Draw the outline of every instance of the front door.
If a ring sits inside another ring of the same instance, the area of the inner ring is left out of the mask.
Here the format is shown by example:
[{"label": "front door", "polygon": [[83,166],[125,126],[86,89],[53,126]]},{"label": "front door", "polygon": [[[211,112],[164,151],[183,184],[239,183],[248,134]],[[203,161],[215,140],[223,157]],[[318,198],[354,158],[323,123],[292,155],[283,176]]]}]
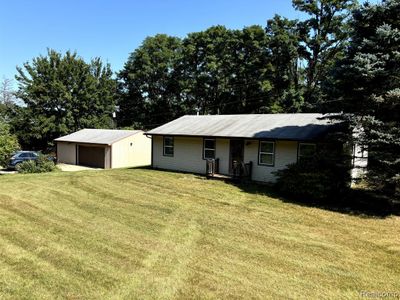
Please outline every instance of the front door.
[{"label": "front door", "polygon": [[240,166],[243,164],[244,158],[244,140],[240,139],[231,139],[230,142],[230,165],[229,170],[230,174],[233,174],[235,170],[235,166]]}]

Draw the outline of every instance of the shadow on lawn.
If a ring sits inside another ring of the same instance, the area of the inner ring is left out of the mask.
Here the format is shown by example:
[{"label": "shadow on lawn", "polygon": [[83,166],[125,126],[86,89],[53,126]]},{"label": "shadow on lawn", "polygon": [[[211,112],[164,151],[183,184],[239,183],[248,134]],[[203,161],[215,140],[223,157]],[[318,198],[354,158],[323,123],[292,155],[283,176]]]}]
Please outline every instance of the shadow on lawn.
[{"label": "shadow on lawn", "polygon": [[274,187],[250,182],[245,182],[239,183],[232,183],[246,193],[259,194],[275,198],[286,203],[291,203],[307,207],[314,207],[331,211],[368,218],[384,218],[393,215],[400,215],[400,204],[395,204],[389,199],[366,190],[354,189],[349,189],[346,195],[339,198],[320,201],[310,201],[303,199],[292,197],[284,196],[275,189]]},{"label": "shadow on lawn", "polygon": [[[331,211],[368,218],[384,218],[393,215],[400,215],[400,203],[395,204],[389,199],[366,190],[356,189],[349,189],[346,195],[344,195],[339,198],[322,201],[317,201],[307,200],[303,198],[297,198],[283,195],[271,185],[261,184],[249,181],[224,180],[226,183],[231,184],[239,188],[246,193],[259,194],[274,198],[286,203],[291,203],[307,207],[314,207]],[[190,172],[175,172],[173,173],[188,174],[193,174],[198,178],[203,180],[207,178],[201,174],[194,174]],[[130,169],[141,169],[154,170],[153,168],[147,166],[143,167],[129,168]],[[155,169],[162,172],[164,171],[170,173],[170,170],[160,169]]]}]

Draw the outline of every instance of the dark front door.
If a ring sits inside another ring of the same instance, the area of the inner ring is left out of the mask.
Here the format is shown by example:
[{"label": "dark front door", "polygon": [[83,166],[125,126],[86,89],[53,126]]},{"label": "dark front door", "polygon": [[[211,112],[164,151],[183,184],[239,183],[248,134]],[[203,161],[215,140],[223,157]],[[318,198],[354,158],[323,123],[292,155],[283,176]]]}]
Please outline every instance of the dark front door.
[{"label": "dark front door", "polygon": [[229,172],[232,174],[234,171],[234,166],[242,165],[242,164],[244,160],[244,140],[238,139],[231,139],[230,142],[230,165]]}]

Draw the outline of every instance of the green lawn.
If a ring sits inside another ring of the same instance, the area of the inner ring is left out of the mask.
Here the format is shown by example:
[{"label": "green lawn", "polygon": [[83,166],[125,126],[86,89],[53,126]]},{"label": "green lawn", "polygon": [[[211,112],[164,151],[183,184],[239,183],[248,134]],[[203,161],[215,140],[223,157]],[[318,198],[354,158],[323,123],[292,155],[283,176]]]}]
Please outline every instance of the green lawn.
[{"label": "green lawn", "polygon": [[75,299],[100,298],[126,299],[221,298],[305,298],[354,298],[359,296],[359,291],[400,291],[400,217],[375,218],[355,216],[289,203],[258,193],[247,192],[236,186],[218,181],[211,181],[197,176],[141,169],[127,170],[93,171],[31,175],[0,175],[0,298],[52,298],[59,297]]}]

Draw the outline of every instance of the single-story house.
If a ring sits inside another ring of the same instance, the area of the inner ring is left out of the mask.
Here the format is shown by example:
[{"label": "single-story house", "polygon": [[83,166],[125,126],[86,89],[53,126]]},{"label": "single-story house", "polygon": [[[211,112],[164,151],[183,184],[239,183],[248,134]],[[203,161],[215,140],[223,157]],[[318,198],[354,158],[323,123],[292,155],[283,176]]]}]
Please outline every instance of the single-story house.
[{"label": "single-story house", "polygon": [[[316,149],[319,142],[323,140],[326,135],[337,128],[338,124],[327,119],[321,114],[301,113],[297,114],[256,114],[234,115],[186,115],[154,129],[145,134],[152,136],[152,167],[156,168],[206,174],[209,170],[209,162],[213,160],[218,161],[217,174],[233,175],[238,165],[243,165],[243,170],[247,170],[252,180],[263,182],[275,182],[274,172],[296,162],[303,157],[310,156]],[[250,164],[251,168],[246,169],[246,165]]]},{"label": "single-story house", "polygon": [[84,129],[56,139],[55,140],[57,147],[57,161],[60,163],[89,166],[99,168],[117,168],[130,167],[149,166],[151,163],[151,138],[145,136],[143,131],[137,130],[121,130],[99,129]]}]

